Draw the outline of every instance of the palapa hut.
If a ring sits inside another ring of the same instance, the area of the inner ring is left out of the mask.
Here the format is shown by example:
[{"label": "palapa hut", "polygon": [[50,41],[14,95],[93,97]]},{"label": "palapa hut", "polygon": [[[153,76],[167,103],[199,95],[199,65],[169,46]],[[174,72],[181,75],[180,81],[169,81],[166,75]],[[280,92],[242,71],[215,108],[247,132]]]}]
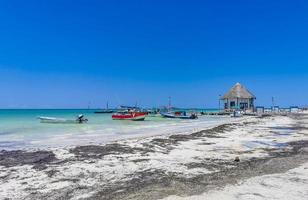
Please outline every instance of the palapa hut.
[{"label": "palapa hut", "polygon": [[254,101],[256,98],[254,95],[243,86],[239,83],[236,83],[230,90],[230,91],[225,94],[224,96],[220,99],[224,101],[224,109],[227,110],[232,110],[236,109],[245,110],[253,110],[254,108]]}]

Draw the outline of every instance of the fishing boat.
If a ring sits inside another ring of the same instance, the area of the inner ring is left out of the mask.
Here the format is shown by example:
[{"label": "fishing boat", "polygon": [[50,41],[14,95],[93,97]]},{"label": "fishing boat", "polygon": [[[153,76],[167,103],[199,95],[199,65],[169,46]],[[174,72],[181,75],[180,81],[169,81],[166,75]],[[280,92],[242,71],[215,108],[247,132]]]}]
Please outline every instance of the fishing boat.
[{"label": "fishing boat", "polygon": [[170,118],[185,119],[196,119],[198,118],[196,114],[194,113],[189,114],[191,115],[187,115],[186,112],[182,112],[178,111],[177,112],[173,112],[161,113],[161,116],[165,118]]},{"label": "fishing boat", "polygon": [[69,124],[78,124],[85,123],[89,120],[84,118],[84,115],[80,115],[75,119],[66,119],[62,118],[48,117],[38,117],[38,119],[39,119],[41,123],[52,123]]},{"label": "fishing boat", "polygon": [[137,121],[141,121],[145,120],[145,119],[148,114],[149,113],[140,111],[140,109],[136,107],[121,106],[121,108],[122,110],[112,115],[112,119],[115,120],[128,120]]},{"label": "fishing boat", "polygon": [[103,114],[114,113],[114,110],[110,110],[108,104],[108,103],[107,101],[106,109],[99,110],[94,112],[96,114]]},{"label": "fishing boat", "polygon": [[166,118],[170,118],[185,119],[196,119],[198,118],[196,113],[192,113],[189,115],[187,115],[186,111],[178,111],[172,112],[171,109],[171,97],[169,97],[169,101],[168,110],[167,112],[162,112],[160,113],[162,117]]},{"label": "fishing boat", "polygon": [[114,111],[112,110],[100,110],[93,112],[96,114],[103,114],[114,113]]},{"label": "fishing boat", "polygon": [[145,112],[147,112],[149,117],[160,117],[161,116],[160,113],[160,109],[149,109]]}]

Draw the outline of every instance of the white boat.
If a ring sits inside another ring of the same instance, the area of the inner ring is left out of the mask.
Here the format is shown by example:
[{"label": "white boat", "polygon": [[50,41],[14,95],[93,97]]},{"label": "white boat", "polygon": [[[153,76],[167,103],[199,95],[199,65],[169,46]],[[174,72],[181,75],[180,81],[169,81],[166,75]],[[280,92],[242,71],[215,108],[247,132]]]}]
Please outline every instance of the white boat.
[{"label": "white boat", "polygon": [[173,112],[170,112],[166,113],[161,113],[161,116],[165,118],[171,118],[186,119],[198,119],[197,115],[195,113],[189,114],[191,115],[186,115],[186,112],[177,112],[171,113]]},{"label": "white boat", "polygon": [[39,119],[41,123],[54,123],[71,124],[79,124],[84,123],[88,121],[89,120],[85,119],[83,115],[79,115],[76,119],[66,119],[62,118],[46,117],[38,117],[38,119]]},{"label": "white boat", "polygon": [[172,112],[171,109],[171,97],[169,97],[169,99],[168,112],[161,112],[160,115],[165,118],[169,118],[186,119],[198,119],[197,115],[196,113],[192,113],[189,115],[187,115],[186,111],[178,111]]},{"label": "white boat", "polygon": [[242,111],[237,110],[233,111],[233,113],[231,115],[231,117],[242,117],[243,116],[241,112]]}]

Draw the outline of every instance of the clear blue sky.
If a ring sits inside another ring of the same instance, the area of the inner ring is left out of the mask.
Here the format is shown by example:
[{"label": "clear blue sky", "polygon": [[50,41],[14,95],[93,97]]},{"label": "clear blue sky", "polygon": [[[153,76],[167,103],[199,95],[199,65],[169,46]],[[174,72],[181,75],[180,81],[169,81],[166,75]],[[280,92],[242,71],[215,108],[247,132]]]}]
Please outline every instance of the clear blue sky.
[{"label": "clear blue sky", "polygon": [[174,106],[191,107],[218,107],[218,96],[226,91],[237,82],[242,83],[257,96],[257,105],[271,105],[271,96],[275,97],[277,104],[283,106],[308,104],[308,0],[249,0],[176,1],[158,0],[123,1],[59,0],[45,1],[1,0],[0,8],[0,108],[74,108],[87,107],[89,101],[92,107],[105,106],[107,99],[113,107],[122,104],[135,104],[136,100],[142,106],[157,106],[167,104],[168,96],[172,96]]}]

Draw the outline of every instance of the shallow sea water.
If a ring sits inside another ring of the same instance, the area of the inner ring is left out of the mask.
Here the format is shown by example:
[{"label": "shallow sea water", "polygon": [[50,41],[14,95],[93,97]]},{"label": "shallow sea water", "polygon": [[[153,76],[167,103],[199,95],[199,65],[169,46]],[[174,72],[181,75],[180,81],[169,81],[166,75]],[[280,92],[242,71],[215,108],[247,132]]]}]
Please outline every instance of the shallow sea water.
[{"label": "shallow sea water", "polygon": [[[180,133],[195,131],[217,125],[229,121],[230,117],[206,116],[201,116],[196,120],[165,119],[160,117],[147,117],[145,121],[135,122],[137,121],[117,121],[111,119],[111,114],[94,114],[94,110],[79,110],[75,109],[67,110],[51,110],[45,109],[43,110],[37,109],[35,110],[0,110],[0,149],[12,149],[56,147],[71,145],[94,144],[99,144],[115,140],[128,138],[149,136],[156,135]],[[53,124],[41,123],[36,117],[43,116],[65,118],[70,119],[74,119],[79,114],[84,114],[89,121],[87,124]]]}]

